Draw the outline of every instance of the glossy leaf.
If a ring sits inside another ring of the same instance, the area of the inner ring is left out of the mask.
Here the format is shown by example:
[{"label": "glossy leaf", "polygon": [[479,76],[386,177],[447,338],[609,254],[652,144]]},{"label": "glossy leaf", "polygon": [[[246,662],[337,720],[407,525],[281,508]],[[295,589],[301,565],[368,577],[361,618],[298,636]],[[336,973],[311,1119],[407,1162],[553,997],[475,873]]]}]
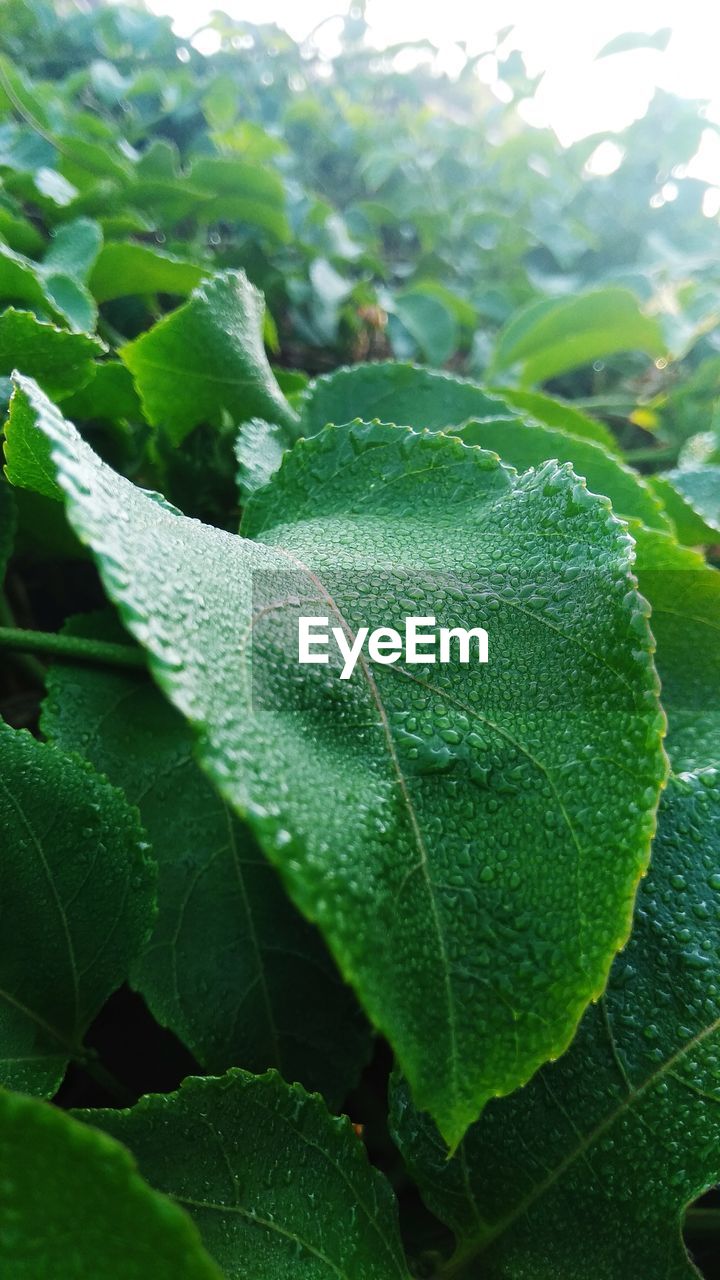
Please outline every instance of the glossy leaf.
[{"label": "glossy leaf", "polygon": [[186,295],[198,286],[208,273],[201,266],[142,244],[111,242],[104,245],[96,261],[89,280],[89,287],[97,302],[101,303],[135,294],[142,295],[161,293],[173,295]]},{"label": "glossy leaf", "polygon": [[[219,1073],[238,1063],[253,1071],[275,1066],[286,1077],[321,1091],[332,1105],[340,1105],[368,1056],[370,1036],[349,989],[340,981],[319,935],[293,908],[247,826],[235,817],[194,761],[192,730],[143,675],[64,664],[51,669],[47,679],[48,695],[42,714],[43,733],[63,750],[84,755],[138,807],[159,866],[158,915],[151,938],[132,968],[132,980],[159,1022],[172,1028],[208,1072]],[[76,619],[66,633],[118,640],[119,629],[112,618]]]},{"label": "glossy leaf", "polygon": [[96,320],[96,308],[84,282],[101,244],[101,237],[98,226],[86,219],[80,219],[59,229],[41,264],[0,243],[0,298],[25,302],[69,326],[71,330],[80,333],[93,333]]},{"label": "glossy leaf", "polygon": [[623,351],[641,351],[654,358],[662,356],[666,349],[660,322],[643,313],[635,296],[624,287],[599,289],[565,298],[539,301],[518,312],[499,335],[492,365],[494,372],[518,367],[522,382],[527,385],[542,382],[578,367]]},{"label": "glossy leaf", "polygon": [[186,1214],[142,1180],[131,1157],[118,1142],[47,1104],[0,1090],[0,1165],[4,1172],[0,1195],[0,1269],[5,1280],[98,1280],[146,1280],[151,1274],[154,1280],[222,1280],[222,1273],[203,1248],[197,1230]]},{"label": "glossy leaf", "polygon": [[467,443],[496,451],[504,461],[523,471],[530,467],[539,467],[548,458],[571,463],[575,472],[586,480],[590,491],[609,497],[615,510],[622,517],[642,519],[648,526],[671,531],[672,527],[659,499],[640,474],[609,453],[599,444],[590,440],[581,440],[563,431],[538,422],[518,420],[510,421],[500,419],[466,423],[455,429],[455,433]]},{"label": "glossy leaf", "polygon": [[10,375],[15,369],[35,379],[51,397],[61,397],[78,389],[91,379],[94,367],[93,360],[105,350],[101,342],[84,334],[72,333],[58,328],[53,324],[40,321],[34,314],[9,307],[0,314],[0,375]]},{"label": "glossy leaf", "polygon": [[[247,817],[301,909],[321,926],[337,960],[375,1022],[389,1038],[422,1106],[432,1110],[451,1145],[494,1093],[508,1092],[568,1044],[583,1008],[602,989],[613,953],[626,937],[637,879],[646,865],[658,791],[665,769],[649,630],[630,575],[631,542],[603,499],[591,497],[568,469],[550,465],[519,479],[492,456],[444,435],[419,435],[393,426],[352,424],[295,446],[274,481],[247,506],[243,539],[186,520],[105,467],[37,389],[23,380],[16,403],[48,438],[72,526],[93,549],[105,584],[132,633],[146,646],[157,681],[200,732],[200,757],[228,800]],[[412,610],[437,613],[440,622],[488,624],[496,663],[482,671],[452,662],[440,672],[361,664],[352,680],[340,681],[338,666],[298,676],[297,615],[309,604],[342,619],[342,627],[389,625]]]},{"label": "glossy leaf", "polygon": [[146,1097],[129,1112],[99,1111],[81,1113],[84,1119],[108,1132],[130,1148],[145,1179],[191,1213],[210,1254],[216,1259],[228,1280],[354,1280],[408,1280],[397,1223],[397,1211],[389,1182],[369,1164],[363,1147],[348,1120],[329,1116],[321,1099],[283,1081],[274,1071],[258,1078],[234,1070],[221,1079],[188,1079],[175,1095]]},{"label": "glossy leaf", "polygon": [[87,1028],[109,995],[121,984],[150,931],[154,910],[156,870],[135,811],[129,807],[123,796],[85,764],[31,738],[29,734],[0,724],[0,827],[4,832],[1,895],[7,932],[0,960],[0,1078],[3,1083],[25,1092],[49,1096],[57,1090],[69,1059],[83,1057],[82,1041]]},{"label": "glossy leaf", "polygon": [[657,645],[656,659],[662,686],[661,699],[669,721],[667,747],[675,771],[701,768],[707,765],[720,766],[720,572],[708,565],[699,553],[678,545],[671,536],[632,525],[631,530],[637,544],[636,570],[641,591],[652,606],[652,629]]},{"label": "glossy leaf", "polygon": [[709,771],[672,780],[663,799],[650,873],[640,887],[632,939],[614,963],[606,993],[587,1013],[570,1050],[513,1097],[491,1104],[450,1161],[431,1122],[414,1110],[404,1085],[394,1091],[392,1126],[409,1168],[431,1210],[451,1227],[458,1241],[457,1254],[445,1274],[500,1280],[563,1276],[563,1280],[625,1280],[630,1274],[689,1280],[699,1274],[687,1257],[680,1231],[686,1205],[720,1178],[720,1116],[717,1063],[720,1046],[720,1006],[715,978],[720,964],[720,774]]},{"label": "glossy leaf", "polygon": [[676,490],[699,518],[720,540],[720,465],[689,466],[663,473],[663,479]]},{"label": "glossy leaf", "polygon": [[188,303],[163,319],[149,331],[122,349],[120,354],[136,380],[149,422],[165,431],[176,445],[200,422],[219,423],[224,410],[241,420],[257,415],[290,426],[296,419],[270,371],[262,341],[264,304],[261,296],[241,272],[225,272],[194,291]]}]

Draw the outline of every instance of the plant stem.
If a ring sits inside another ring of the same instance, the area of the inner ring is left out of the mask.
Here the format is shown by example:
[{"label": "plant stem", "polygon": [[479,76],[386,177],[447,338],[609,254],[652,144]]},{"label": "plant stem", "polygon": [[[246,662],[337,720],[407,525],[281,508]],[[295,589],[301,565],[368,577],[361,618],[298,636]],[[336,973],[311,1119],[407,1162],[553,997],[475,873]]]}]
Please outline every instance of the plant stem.
[{"label": "plant stem", "polygon": [[45,654],[54,657],[102,665],[135,668],[144,668],[146,664],[143,651],[134,645],[101,641],[69,635],[43,632],[0,626],[0,650]]},{"label": "plant stem", "polygon": [[123,1107],[133,1106],[137,1099],[136,1095],[122,1082],[102,1064],[92,1050],[76,1058],[77,1064],[98,1084],[112,1096]]}]

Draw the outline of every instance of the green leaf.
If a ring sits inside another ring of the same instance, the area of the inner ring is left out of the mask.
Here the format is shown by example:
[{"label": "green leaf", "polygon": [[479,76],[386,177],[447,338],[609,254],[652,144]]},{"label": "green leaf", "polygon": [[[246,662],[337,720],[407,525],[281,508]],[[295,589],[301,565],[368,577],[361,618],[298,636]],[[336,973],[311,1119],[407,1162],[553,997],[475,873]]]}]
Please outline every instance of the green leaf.
[{"label": "green leaf", "polygon": [[86,219],[79,219],[62,227],[57,231],[43,262],[39,263],[0,243],[0,298],[24,302],[66,323],[76,333],[92,333],[97,318],[95,304],[84,282],[101,245],[101,234],[98,225]]},{"label": "green leaf", "polygon": [[717,531],[709,526],[701,517],[685,495],[681,493],[668,478],[669,473],[657,473],[647,477],[647,481],[662,503],[663,507],[673,526],[678,540],[682,545],[690,547],[713,544],[718,540]]},{"label": "green leaf", "polygon": [[156,871],[136,815],[121,795],[87,765],[0,723],[0,827],[6,833],[0,875],[6,935],[0,959],[0,1078],[6,1085],[26,1092],[51,1096],[60,1084],[69,1059],[83,1057],[82,1036],[108,997],[125,979],[131,962],[148,936],[153,917]]},{"label": "green leaf", "polygon": [[615,961],[605,995],[586,1013],[572,1047],[557,1063],[544,1067],[530,1084],[511,1098],[493,1103],[450,1161],[430,1120],[416,1112],[403,1085],[394,1092],[392,1126],[412,1177],[418,1182],[427,1205],[455,1232],[459,1248],[446,1273],[459,1277],[511,1280],[527,1276],[583,1280],[590,1275],[617,1280],[633,1275],[688,1280],[699,1274],[688,1258],[680,1234],[686,1205],[720,1178],[720,1095],[717,1072],[720,1014],[716,977],[720,963],[716,920],[720,912],[720,775],[711,771],[672,780],[663,799],[650,873],[641,885],[631,941]]},{"label": "green leaf", "polygon": [[454,354],[458,345],[460,333],[457,317],[444,300],[425,292],[421,289],[416,288],[394,295],[392,310],[416,343],[424,358],[434,365],[441,366]]},{"label": "green leaf", "polygon": [[0,1202],[3,1229],[0,1233],[0,1269],[5,1280],[135,1280],[220,1280],[223,1274],[204,1250],[197,1229],[184,1212],[142,1180],[130,1155],[116,1141],[47,1104],[0,1090],[0,1164],[4,1171]]},{"label": "green leaf", "polygon": [[581,440],[561,430],[537,422],[519,420],[470,421],[455,429],[455,433],[467,443],[496,451],[504,461],[523,471],[530,467],[540,467],[547,458],[571,463],[574,471],[585,479],[591,491],[608,497],[617,513],[623,517],[643,520],[649,526],[671,531],[672,527],[659,498],[640,474],[592,440]]},{"label": "green leaf", "polygon": [[258,1078],[236,1069],[221,1079],[187,1079],[175,1095],[145,1097],[131,1111],[87,1111],[79,1115],[129,1146],[145,1179],[191,1213],[208,1250],[229,1280],[344,1280],[408,1280],[398,1228],[396,1203],[388,1181],[369,1164],[362,1144],[347,1119],[331,1117],[318,1096],[306,1094],[299,1085],[287,1085],[274,1071]]},{"label": "green leaf", "polygon": [[199,215],[203,222],[218,221],[248,223],[282,243],[291,240],[291,232],[285,212],[285,189],[281,178],[266,165],[258,165],[226,157],[201,157],[191,166],[190,181],[207,196]]},{"label": "green leaf", "polygon": [[623,351],[640,351],[656,359],[666,351],[659,321],[643,313],[634,294],[622,287],[608,287],[573,296],[536,302],[515,314],[499,335],[492,363],[494,372],[518,367],[523,385],[543,382],[575,368]]},{"label": "green leaf", "polygon": [[345,423],[359,417],[367,421],[376,419],[420,429],[443,430],[472,418],[518,417],[518,413],[509,409],[498,395],[491,394],[472,381],[410,364],[379,362],[339,369],[312,382],[301,405],[301,433],[306,436],[314,435],[329,423]]},{"label": "green leaf", "polygon": [[[238,1062],[255,1071],[275,1065],[286,1077],[322,1091],[332,1106],[340,1104],[369,1056],[369,1035],[349,989],[340,981],[319,935],[292,907],[247,826],[236,819],[194,761],[192,731],[144,676],[63,664],[53,667],[47,677],[48,696],[42,714],[42,732],[62,749],[83,754],[138,807],[159,867],[158,916],[152,938],[132,968],[132,980],[159,1022],[172,1028],[208,1072],[220,1073]],[[75,619],[65,632],[111,640],[123,638],[113,618]]]},{"label": "green leaf", "polygon": [[704,465],[690,466],[665,472],[662,476],[666,483],[672,486],[700,520],[714,533],[720,536],[720,465]]},{"label": "green leaf", "polygon": [[122,297],[160,293],[174,295],[186,295],[196,288],[208,274],[207,269],[184,259],[160,251],[143,244],[112,242],[104,245],[96,262],[89,280],[89,288],[99,304]]},{"label": "green leaf", "polygon": [[93,365],[91,378],[82,388],[63,401],[63,411],[75,421],[100,421],[113,422],[127,420],[134,422],[142,421],[142,408],[129,369],[119,361],[107,361]]},{"label": "green leaf", "polygon": [[227,271],[198,288],[185,305],[167,316],[141,337],[122,348],[120,354],[136,381],[149,422],[164,429],[175,444],[180,444],[189,431],[200,422],[219,423],[224,409],[239,420],[259,416],[291,428],[297,418],[282,394],[269,367],[262,340],[264,301],[242,272]]},{"label": "green leaf", "polygon": [[547,426],[558,428],[579,439],[588,439],[602,445],[605,449],[614,454],[620,453],[616,438],[605,424],[579,410],[569,402],[537,392],[522,391],[515,388],[499,387],[490,390],[507,404],[525,416],[530,416]]},{"label": "green leaf", "polygon": [[720,767],[720,572],[708,566],[701,554],[678,545],[671,536],[632,524],[631,531],[636,541],[636,568],[640,589],[652,606],[651,626],[657,645],[656,659],[662,686],[662,703],[669,720],[667,747],[675,771],[695,769],[710,765]]},{"label": "green leaf", "polygon": [[71,333],[39,320],[34,314],[9,307],[0,314],[0,375],[10,375],[15,369],[35,379],[52,398],[59,398],[81,387],[92,378],[94,358],[103,352],[105,346],[100,341],[81,333]]},{"label": "green leaf", "polygon": [[[422,435],[384,424],[352,424],[297,444],[270,485],[246,508],[245,531],[255,542],[184,520],[106,468],[33,384],[21,379],[16,401],[47,436],[72,525],[94,551],[106,588],[131,632],[147,647],[156,679],[200,733],[199,756],[229,802],[248,819],[302,911],[321,926],[339,965],[377,1025],[389,1038],[422,1106],[433,1111],[450,1143],[456,1142],[492,1094],[510,1091],[568,1045],[584,1005],[602,990],[613,953],[627,937],[635,888],[647,861],[657,793],[666,772],[649,631],[630,573],[632,543],[603,500],[591,497],[568,468],[551,465],[519,479],[492,456],[444,435]],[[344,682],[337,667],[298,671],[296,618],[309,607],[331,613],[346,627],[403,625],[407,613],[437,613],[440,624],[488,625],[493,658],[488,668],[452,663],[438,670],[363,664]]]},{"label": "green leaf", "polygon": [[56,480],[54,464],[52,460],[50,442],[43,434],[32,428],[36,417],[29,403],[18,398],[15,402],[12,412],[4,423],[4,471],[11,484],[58,502],[64,502],[64,494]]},{"label": "green leaf", "polygon": [[626,32],[614,38],[602,47],[600,51],[596,56],[596,60],[609,56],[630,51],[651,49],[665,52],[672,34],[672,27],[658,28],[654,33],[638,32]]},{"label": "green leaf", "polygon": [[328,423],[344,423],[359,417],[368,421],[375,419],[431,430],[449,429],[471,417],[513,420],[520,415],[496,395],[489,393],[474,382],[412,364],[388,361],[345,367],[313,380],[299,399],[300,426],[284,427],[277,423],[255,420],[242,424],[236,443],[239,491],[243,499],[268,482],[281,463],[283,453],[299,435],[314,436]]}]

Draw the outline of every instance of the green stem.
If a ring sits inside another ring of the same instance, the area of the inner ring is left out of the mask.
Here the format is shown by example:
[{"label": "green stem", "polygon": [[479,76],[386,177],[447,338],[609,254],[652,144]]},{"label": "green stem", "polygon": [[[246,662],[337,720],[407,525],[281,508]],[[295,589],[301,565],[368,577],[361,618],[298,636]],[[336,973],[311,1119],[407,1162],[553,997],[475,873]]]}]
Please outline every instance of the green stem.
[{"label": "green stem", "polygon": [[93,1051],[88,1051],[75,1059],[77,1064],[98,1084],[107,1092],[123,1107],[133,1106],[137,1099],[136,1095],[111,1072],[104,1066]]},{"label": "green stem", "polygon": [[45,654],[54,657],[102,665],[129,668],[144,668],[146,664],[143,651],[134,645],[100,641],[69,635],[43,632],[0,626],[0,650]]}]

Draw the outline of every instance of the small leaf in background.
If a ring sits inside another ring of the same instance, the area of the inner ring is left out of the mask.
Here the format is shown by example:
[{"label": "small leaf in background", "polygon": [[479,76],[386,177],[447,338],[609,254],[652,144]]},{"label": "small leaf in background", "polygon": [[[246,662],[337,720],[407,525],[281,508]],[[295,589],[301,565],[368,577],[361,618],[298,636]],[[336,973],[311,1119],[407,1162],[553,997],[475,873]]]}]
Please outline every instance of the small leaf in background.
[{"label": "small leaf in background", "polygon": [[88,282],[88,287],[99,304],[121,297],[160,293],[183,296],[195,289],[208,274],[207,269],[193,263],[142,244],[111,242],[104,245],[95,263]]},{"label": "small leaf in background", "polygon": [[83,1057],[82,1040],[89,1025],[110,994],[126,979],[131,963],[148,937],[154,915],[156,872],[136,814],[123,796],[87,765],[0,723],[0,827],[4,832],[1,896],[7,932],[0,959],[0,1079],[8,1086],[26,1092],[49,1096],[57,1090],[69,1059]]},{"label": "small leaf in background", "polygon": [[203,1248],[197,1228],[180,1208],[143,1181],[130,1154],[118,1142],[45,1103],[0,1091],[0,1166],[4,1170],[0,1191],[0,1269],[5,1280],[135,1280],[224,1280],[221,1271]]},{"label": "small leaf in background", "polygon": [[[143,675],[62,664],[49,671],[41,726],[46,737],[65,751],[82,754],[138,807],[159,867],[158,915],[152,936],[132,969],[132,983],[145,997],[158,1022],[173,1029],[207,1071],[217,1074],[238,1063],[256,1072],[274,1065],[285,1077],[321,1091],[332,1106],[340,1104],[369,1056],[370,1034],[348,987],[340,979],[317,932],[295,911],[248,828],[235,817],[194,761],[192,730]],[[124,634],[111,616],[74,619],[64,633],[118,641]]]},{"label": "small leaf in background", "polygon": [[658,28],[654,33],[634,32],[624,33],[614,38],[604,45],[596,56],[596,60],[616,54],[638,50],[650,50],[665,51],[672,35],[672,27]]},{"label": "small leaf in background", "polygon": [[35,379],[52,398],[59,398],[77,390],[91,379],[94,368],[93,360],[104,351],[104,346],[100,341],[87,335],[60,329],[50,323],[40,321],[34,314],[9,307],[0,314],[0,375],[10,375],[15,369]]},{"label": "small leaf in background", "polygon": [[421,289],[416,288],[393,295],[392,304],[393,313],[401,322],[426,360],[433,365],[442,366],[457,350],[460,332],[456,315],[443,299]]},{"label": "small leaf in background", "polygon": [[62,226],[56,233],[42,262],[38,263],[0,243],[0,298],[25,302],[68,324],[70,329],[79,333],[90,333],[94,331],[97,313],[94,302],[84,283],[101,246],[101,234],[98,225],[84,218]]},{"label": "small leaf in background", "polygon": [[685,1207],[720,1178],[720,1093],[717,1069],[720,1017],[717,976],[720,969],[720,775],[710,770],[671,780],[661,805],[650,873],[640,886],[633,935],[613,966],[606,992],[586,1015],[570,1050],[511,1098],[491,1103],[450,1161],[432,1122],[413,1108],[405,1085],[396,1086],[391,1106],[394,1135],[430,1209],[454,1231],[459,1249],[447,1272],[461,1280],[512,1280],[526,1276],[626,1280],[630,1275],[686,1280],[699,1276],[682,1243],[681,1228]]},{"label": "small leaf in background", "polygon": [[687,466],[662,473],[661,478],[674,489],[709,530],[720,540],[720,465],[705,464],[697,466]]},{"label": "small leaf in background", "polygon": [[[550,464],[519,479],[490,455],[442,434],[422,435],[384,424],[352,424],[295,445],[274,479],[245,509],[245,530],[254,542],[179,517],[105,467],[36,387],[23,380],[17,393],[18,431],[39,429],[48,437],[72,525],[94,551],[105,584],[129,629],[149,650],[152,669],[165,691],[201,732],[199,754],[224,795],[250,823],[300,909],[320,925],[343,974],[352,982],[373,1021],[389,1038],[421,1104],[434,1112],[449,1143],[455,1143],[492,1094],[510,1091],[568,1045],[582,1010],[602,989],[612,956],[626,938],[637,881],[647,863],[657,795],[665,775],[651,638],[630,572],[632,543],[604,500],[591,497],[569,470]],[[348,627],[398,624],[408,612],[437,612],[441,625],[487,624],[498,659],[491,673],[453,663],[437,670],[363,666],[352,681],[339,681],[337,668],[298,677],[296,615],[310,604],[336,612]],[[503,563],[502,587],[491,585]]]},{"label": "small leaf in background", "polygon": [[287,1085],[274,1071],[257,1077],[235,1069],[220,1079],[187,1079],[175,1095],[145,1097],[131,1111],[84,1111],[80,1118],[112,1135],[130,1149],[144,1179],[190,1212],[206,1247],[229,1280],[339,1280],[409,1280],[400,1239],[394,1195],[386,1178],[369,1164],[363,1145],[347,1119],[331,1117],[318,1096],[306,1094],[299,1085]]},{"label": "small leaf in background", "polygon": [[224,409],[241,421],[257,415],[292,429],[297,418],[282,394],[269,367],[262,340],[264,299],[241,272],[228,271],[199,287],[184,306],[166,316],[149,331],[120,350],[121,357],[134,376],[149,422],[163,430],[176,445],[200,422],[219,423]]},{"label": "small leaf in background", "polygon": [[665,354],[665,344],[659,320],[643,313],[636,297],[626,288],[608,287],[569,297],[535,302],[516,314],[499,334],[492,362],[493,377],[501,371],[517,368],[522,385],[543,382],[578,367],[620,352],[641,351],[655,359]]}]

